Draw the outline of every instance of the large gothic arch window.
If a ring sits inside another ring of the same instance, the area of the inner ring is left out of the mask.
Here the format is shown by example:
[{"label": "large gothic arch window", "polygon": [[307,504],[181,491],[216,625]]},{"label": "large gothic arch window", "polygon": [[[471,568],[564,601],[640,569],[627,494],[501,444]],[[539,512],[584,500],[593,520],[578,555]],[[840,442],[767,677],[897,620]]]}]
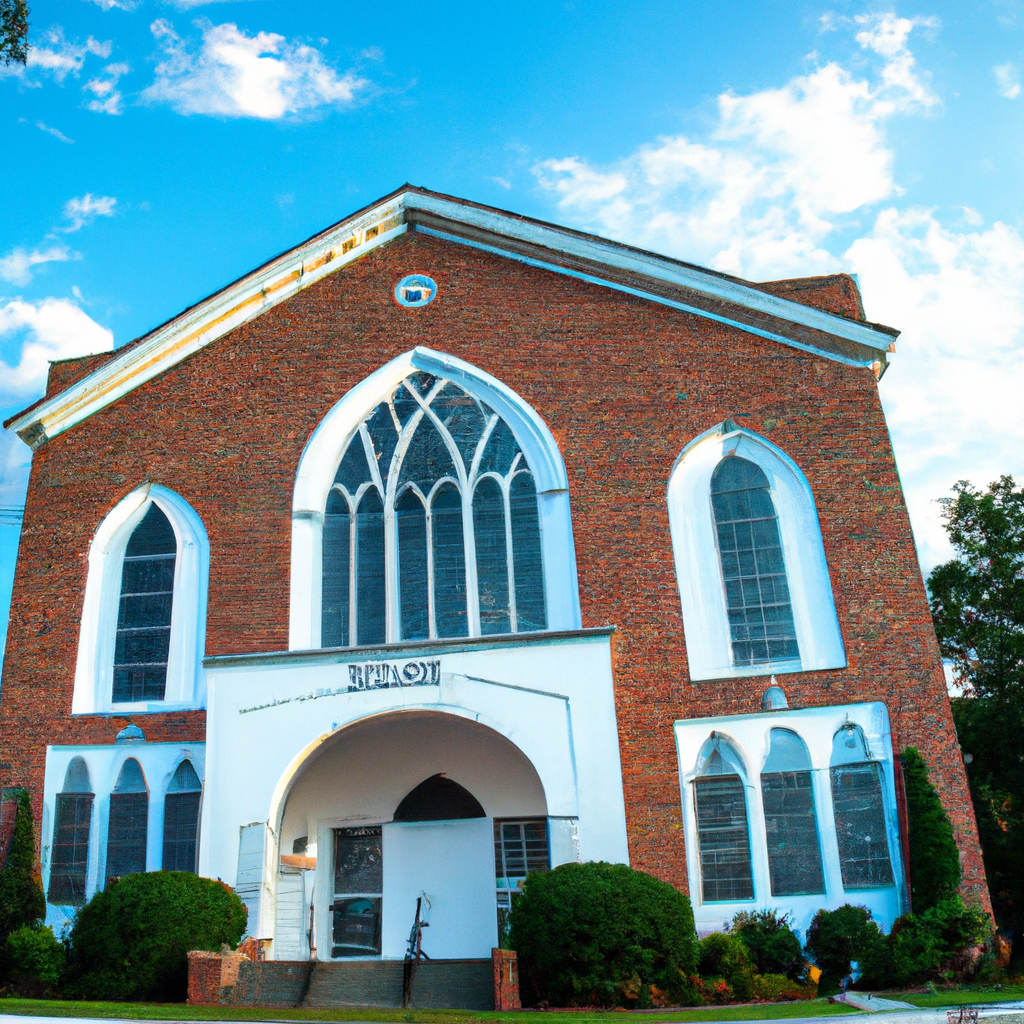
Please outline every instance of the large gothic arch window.
[{"label": "large gothic arch window", "polygon": [[507,422],[485,401],[446,377],[422,371],[410,373],[365,417],[347,443],[328,496],[324,518],[322,564],[321,646],[363,646],[396,641],[503,634],[548,628],[537,487],[527,459]]}]

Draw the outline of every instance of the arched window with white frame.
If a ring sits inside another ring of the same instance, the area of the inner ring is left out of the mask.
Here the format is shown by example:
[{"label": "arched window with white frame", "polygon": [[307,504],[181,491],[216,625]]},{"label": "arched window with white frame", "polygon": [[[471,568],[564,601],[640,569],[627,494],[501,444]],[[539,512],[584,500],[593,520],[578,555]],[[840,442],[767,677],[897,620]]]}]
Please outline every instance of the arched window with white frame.
[{"label": "arched window with white frame", "polygon": [[118,711],[142,712],[204,706],[202,662],[206,615],[209,547],[206,531],[198,515],[178,494],[158,484],[144,484],[119,501],[98,526],[90,548],[88,573],[82,612],[72,711],[76,714]]},{"label": "arched window with white frame", "polygon": [[691,679],[698,680],[837,668],[846,664],[815,500],[805,476],[790,457],[763,438],[727,420],[690,443],[679,456],[669,481],[668,507]]},{"label": "arched window with white frame", "polygon": [[[325,491],[321,513],[296,509],[293,536],[292,646],[352,647],[421,640],[497,635],[579,627],[565,470],[553,438],[539,417],[503,385],[460,360],[419,349],[385,366],[338,404],[307,444],[296,483],[296,505],[314,503],[313,494]],[[329,447],[332,433],[342,442],[330,462],[331,480],[318,482]]]},{"label": "arched window with white frame", "polygon": [[91,824],[94,793],[87,765],[81,756],[72,757],[66,771],[61,791],[56,797],[55,818],[51,850],[50,871],[47,899],[51,904],[65,906],[80,906],[85,903]]}]

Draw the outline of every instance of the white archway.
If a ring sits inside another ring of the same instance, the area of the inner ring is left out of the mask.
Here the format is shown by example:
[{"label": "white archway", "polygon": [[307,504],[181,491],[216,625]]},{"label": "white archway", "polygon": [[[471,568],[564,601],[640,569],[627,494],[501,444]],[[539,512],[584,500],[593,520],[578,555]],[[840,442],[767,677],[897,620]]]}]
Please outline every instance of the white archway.
[{"label": "white archway", "polygon": [[[202,664],[204,650],[209,562],[209,541],[201,519],[181,496],[161,485],[147,482],[131,492],[110,511],[97,530],[89,550],[89,568],[82,611],[72,710],[73,714],[100,713],[114,711],[158,711],[205,706]],[[112,702],[113,670],[123,559],[130,536],[154,503],[164,512],[174,531],[177,544],[170,641],[164,701],[118,705]]]},{"label": "white archway", "polygon": [[[690,677],[694,680],[763,675],[774,673],[842,668],[846,661],[813,493],[803,472],[787,454],[761,436],[727,421],[701,435],[684,448],[673,469],[668,486],[668,511],[681,600]],[[711,495],[711,476],[724,457],[737,455],[759,466],[767,478],[778,518],[800,658],[783,664],[734,666],[731,639]]]},{"label": "white archway", "polygon": [[526,402],[495,378],[458,358],[419,347],[392,360],[351,389],[327,414],[310,437],[300,458],[293,496],[289,644],[290,650],[307,650],[321,647],[321,627],[323,524],[328,495],[347,445],[366,417],[409,375],[420,370],[451,381],[492,407],[508,425],[525,456],[537,487],[548,630],[578,629],[581,622],[568,490],[568,479],[558,446],[547,424]]}]

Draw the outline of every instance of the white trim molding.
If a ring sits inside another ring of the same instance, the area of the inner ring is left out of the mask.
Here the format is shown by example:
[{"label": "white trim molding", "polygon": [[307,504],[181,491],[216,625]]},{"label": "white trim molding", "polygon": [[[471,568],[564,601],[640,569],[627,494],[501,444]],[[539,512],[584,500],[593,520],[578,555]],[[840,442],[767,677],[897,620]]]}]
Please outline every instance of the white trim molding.
[{"label": "white trim molding", "polygon": [[[110,511],[97,530],[89,551],[88,573],[82,612],[72,708],[72,714],[157,712],[205,706],[205,688],[202,661],[204,651],[209,561],[209,541],[201,519],[183,498],[160,484],[147,483],[133,490]],[[123,561],[128,540],[153,503],[166,515],[174,531],[177,544],[170,641],[164,701],[112,703],[113,668]]]},{"label": "white trim molding", "polygon": [[[395,358],[353,387],[327,414],[309,438],[299,462],[293,494],[289,650],[309,650],[321,647],[322,567],[323,522],[328,496],[349,441],[380,402],[386,400],[405,378],[421,371],[449,380],[488,404],[510,428],[526,459],[537,488],[548,631],[579,629],[581,620],[567,476],[559,448],[548,426],[532,407],[491,375],[453,356],[418,347]],[[389,642],[395,641],[396,612],[393,607],[389,618]],[[397,591],[389,587],[391,606]]]},{"label": "white trim molding", "polygon": [[[759,435],[726,421],[696,438],[679,454],[668,485],[668,511],[681,603],[690,676],[693,681],[844,668],[846,660],[813,494],[804,474],[790,457]],[[711,479],[716,466],[728,455],[740,456],[759,466],[767,477],[778,518],[799,651],[799,660],[752,666],[734,666],[726,600],[711,497]]]},{"label": "white trim molding", "polygon": [[774,295],[750,283],[623,244],[407,185],[252,271],[111,356],[101,367],[11,420],[11,428],[34,448],[81,422],[209,344],[378,247],[413,229],[621,291],[847,364],[869,367],[880,377],[898,330],[855,320]]}]

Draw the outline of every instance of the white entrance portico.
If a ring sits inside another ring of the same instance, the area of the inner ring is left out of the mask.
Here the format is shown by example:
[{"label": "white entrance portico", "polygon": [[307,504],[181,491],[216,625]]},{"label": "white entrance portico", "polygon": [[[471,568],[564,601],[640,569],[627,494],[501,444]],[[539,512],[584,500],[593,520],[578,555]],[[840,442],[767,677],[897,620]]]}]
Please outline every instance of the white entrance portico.
[{"label": "white entrance portico", "polygon": [[517,872],[512,861],[546,845],[546,864],[583,860],[629,861],[611,670],[610,629],[391,645],[375,649],[314,651],[208,658],[207,786],[201,828],[199,871],[234,885],[249,907],[249,934],[273,940],[269,956],[276,959],[306,958],[311,924],[317,958],[403,955],[419,896],[429,925],[423,944],[433,958],[488,957],[497,937],[496,886]]}]

